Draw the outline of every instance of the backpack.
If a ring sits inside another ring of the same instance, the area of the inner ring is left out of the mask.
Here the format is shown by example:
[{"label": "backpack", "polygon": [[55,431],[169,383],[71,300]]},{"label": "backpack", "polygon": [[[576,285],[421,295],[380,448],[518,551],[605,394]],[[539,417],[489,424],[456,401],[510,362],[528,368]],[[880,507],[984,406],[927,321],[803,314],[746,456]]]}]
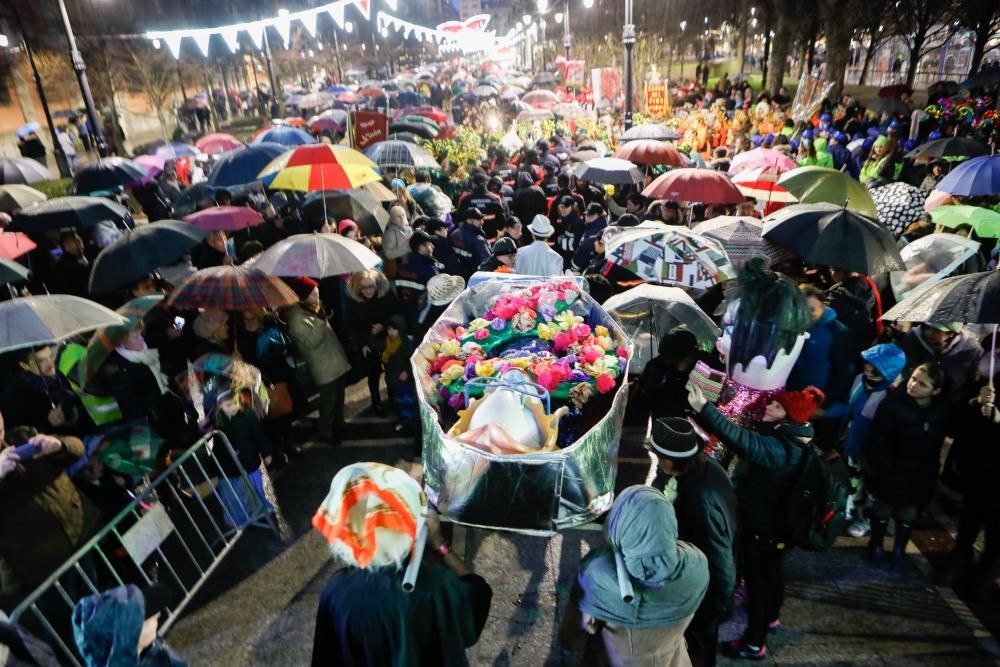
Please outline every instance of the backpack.
[{"label": "backpack", "polygon": [[835,476],[829,465],[822,460],[817,451],[812,445],[802,447],[803,455],[794,481],[791,487],[788,500],[788,512],[785,535],[789,543],[808,551],[823,551],[829,548],[844,531],[847,523],[845,512],[849,493],[846,484]]}]

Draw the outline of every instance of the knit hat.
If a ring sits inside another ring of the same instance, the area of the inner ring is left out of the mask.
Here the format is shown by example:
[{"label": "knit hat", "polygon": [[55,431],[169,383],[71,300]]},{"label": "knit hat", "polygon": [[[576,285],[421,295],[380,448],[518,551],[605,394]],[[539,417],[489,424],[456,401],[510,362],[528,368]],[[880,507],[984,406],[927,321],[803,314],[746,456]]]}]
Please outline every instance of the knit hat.
[{"label": "knit hat", "polygon": [[494,245],[492,250],[494,256],[512,255],[517,253],[517,246],[514,240],[508,237],[499,238]]},{"label": "knit hat", "polygon": [[349,219],[345,219],[340,221],[338,225],[338,233],[341,235],[346,235],[346,232],[352,229],[356,231],[360,231],[357,224],[353,220]]},{"label": "knit hat", "polygon": [[318,286],[318,282],[308,277],[302,276],[289,278],[285,280],[289,287],[293,290],[300,300],[306,299]]},{"label": "knit hat", "polygon": [[800,424],[806,424],[825,399],[824,393],[813,385],[800,391],[784,391],[774,397],[775,401],[782,405],[791,421]]},{"label": "knit hat", "polygon": [[687,419],[671,417],[672,418],[658,419],[654,420],[652,427],[651,440],[652,449],[656,455],[676,461],[682,461],[696,456],[701,448],[701,444],[691,424]]}]

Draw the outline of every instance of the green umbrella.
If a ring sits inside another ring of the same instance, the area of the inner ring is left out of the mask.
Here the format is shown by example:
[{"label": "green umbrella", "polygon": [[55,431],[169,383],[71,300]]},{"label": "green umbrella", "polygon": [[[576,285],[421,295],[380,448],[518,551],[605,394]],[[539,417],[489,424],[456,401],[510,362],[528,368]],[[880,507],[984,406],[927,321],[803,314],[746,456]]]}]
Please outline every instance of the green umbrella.
[{"label": "green umbrella", "polygon": [[101,328],[94,332],[87,346],[86,351],[77,368],[77,379],[82,387],[86,387],[89,382],[114,349],[123,341],[125,337],[139,325],[147,314],[165,297],[161,293],[134,298],[124,305],[117,309],[117,313],[125,318],[125,324]]},{"label": "green umbrella", "polygon": [[103,464],[115,472],[127,476],[139,478],[151,473],[163,442],[147,423],[140,421],[119,426],[104,434],[97,446],[96,455]]},{"label": "green umbrella", "polygon": [[0,257],[0,285],[27,279],[29,272],[28,268],[14,260]]},{"label": "green umbrella", "polygon": [[985,238],[1000,238],[1000,212],[985,208],[967,205],[938,206],[930,212],[931,217],[934,222],[948,228],[953,229],[961,225],[970,225],[978,237]]},{"label": "green umbrella", "polygon": [[35,203],[47,200],[47,195],[35,189],[23,184],[10,184],[8,185],[0,185],[0,212],[12,213],[17,210],[25,208]]},{"label": "green umbrella", "polygon": [[874,202],[867,188],[858,181],[837,170],[816,166],[806,166],[790,170],[781,175],[777,183],[796,196],[800,203],[828,203],[849,208],[872,218],[877,218],[878,213]]}]

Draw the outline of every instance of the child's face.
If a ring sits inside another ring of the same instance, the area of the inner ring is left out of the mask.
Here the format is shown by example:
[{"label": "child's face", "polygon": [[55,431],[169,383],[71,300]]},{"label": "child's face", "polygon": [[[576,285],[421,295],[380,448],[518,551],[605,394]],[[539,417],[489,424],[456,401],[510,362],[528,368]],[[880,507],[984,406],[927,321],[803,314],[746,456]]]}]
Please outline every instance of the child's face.
[{"label": "child's face", "polygon": [[922,368],[918,368],[912,374],[907,384],[906,390],[908,395],[915,399],[928,399],[940,393],[940,389],[936,388],[928,373]]},{"label": "child's face", "polygon": [[239,412],[239,404],[237,400],[233,399],[225,399],[219,402],[219,409],[228,417],[232,417]]},{"label": "child's face", "polygon": [[390,325],[386,327],[387,335],[392,338],[399,338],[400,334],[399,330],[395,328]]},{"label": "child's face", "polygon": [[876,370],[874,366],[866,362],[863,366],[863,371],[865,378],[872,382],[880,382],[884,380],[883,376]]}]

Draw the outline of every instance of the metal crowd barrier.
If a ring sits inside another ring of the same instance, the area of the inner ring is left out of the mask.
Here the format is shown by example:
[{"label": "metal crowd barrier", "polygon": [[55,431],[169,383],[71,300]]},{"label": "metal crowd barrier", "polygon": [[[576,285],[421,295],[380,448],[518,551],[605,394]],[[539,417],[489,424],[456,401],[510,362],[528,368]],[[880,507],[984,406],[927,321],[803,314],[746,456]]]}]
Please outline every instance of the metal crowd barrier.
[{"label": "metal crowd barrier", "polygon": [[[228,438],[220,432],[209,433],[180,455],[121,511],[10,613],[11,620],[26,626],[51,645],[65,664],[82,667],[72,637],[71,617],[74,606],[82,598],[116,586],[134,584],[142,588],[156,580],[172,588],[177,603],[160,617],[160,634],[165,634],[249,526],[265,528],[280,536],[270,505],[260,501]],[[240,473],[238,479],[224,476],[219,456],[229,456]]]}]

